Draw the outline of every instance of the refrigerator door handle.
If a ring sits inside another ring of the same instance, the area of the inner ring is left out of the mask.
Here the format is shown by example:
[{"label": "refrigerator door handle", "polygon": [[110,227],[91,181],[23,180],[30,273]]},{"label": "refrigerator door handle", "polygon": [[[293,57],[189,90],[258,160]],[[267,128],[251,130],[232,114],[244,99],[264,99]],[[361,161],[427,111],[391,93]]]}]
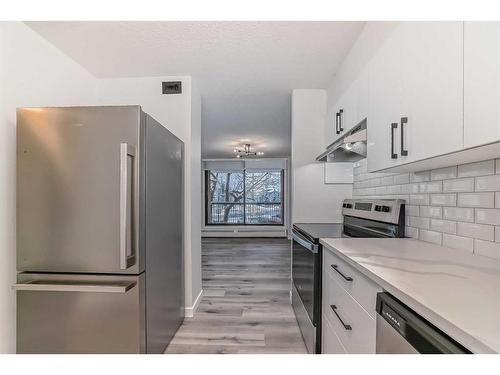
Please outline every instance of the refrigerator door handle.
[{"label": "refrigerator door handle", "polygon": [[99,283],[91,284],[93,283],[70,282],[58,283],[47,281],[30,281],[25,283],[20,283],[14,284],[12,288],[17,291],[32,291],[55,292],[82,292],[105,293],[125,293],[131,289],[136,285],[136,281],[127,282],[105,283]]},{"label": "refrigerator door handle", "polygon": [[135,194],[134,190],[135,182],[135,178],[133,170],[129,170],[129,157],[132,158],[132,169],[135,164],[136,154],[136,148],[126,143],[121,143],[120,146],[120,269],[124,270],[135,264],[135,248],[137,231],[135,230],[136,222],[134,219],[136,207],[134,203],[135,199]]}]

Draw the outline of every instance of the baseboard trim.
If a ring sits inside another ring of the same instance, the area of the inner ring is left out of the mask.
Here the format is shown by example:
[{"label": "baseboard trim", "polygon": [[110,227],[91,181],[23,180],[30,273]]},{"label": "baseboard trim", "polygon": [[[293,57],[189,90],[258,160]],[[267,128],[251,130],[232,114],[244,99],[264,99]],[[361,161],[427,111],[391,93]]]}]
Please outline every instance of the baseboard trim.
[{"label": "baseboard trim", "polygon": [[202,233],[202,237],[211,238],[244,238],[256,237],[259,238],[269,237],[274,238],[287,238],[287,233],[284,231],[267,232],[259,231],[254,232],[250,231],[241,231],[237,232],[229,231],[226,232],[222,231],[206,231]]},{"label": "baseboard trim", "polygon": [[200,302],[201,302],[203,293],[203,288],[199,293],[192,306],[188,307],[185,307],[185,317],[189,317],[189,318],[193,317],[199,306]]}]

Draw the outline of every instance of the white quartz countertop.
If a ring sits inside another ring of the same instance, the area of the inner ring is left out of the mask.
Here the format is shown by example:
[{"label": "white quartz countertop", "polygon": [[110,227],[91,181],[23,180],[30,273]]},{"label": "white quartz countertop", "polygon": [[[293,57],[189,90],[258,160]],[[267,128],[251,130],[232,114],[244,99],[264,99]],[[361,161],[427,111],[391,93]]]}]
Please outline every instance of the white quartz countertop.
[{"label": "white quartz countertop", "polygon": [[320,242],[340,257],[450,336],[475,353],[500,353],[500,261],[474,255],[468,252],[444,247],[412,239],[349,238],[341,239],[323,238]]}]

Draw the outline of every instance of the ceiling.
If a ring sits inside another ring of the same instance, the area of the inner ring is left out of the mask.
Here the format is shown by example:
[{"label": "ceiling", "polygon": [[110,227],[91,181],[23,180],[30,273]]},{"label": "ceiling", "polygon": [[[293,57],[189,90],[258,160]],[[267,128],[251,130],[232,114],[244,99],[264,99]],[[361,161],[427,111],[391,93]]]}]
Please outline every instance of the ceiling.
[{"label": "ceiling", "polygon": [[191,75],[197,83],[203,98],[202,135],[202,157],[207,158],[233,157],[232,144],[242,139],[248,139],[257,147],[257,142],[268,157],[282,157],[290,155],[290,95],[293,88],[326,88],[337,68],[363,27],[364,22],[179,22],[121,22],[26,22],[29,26],[96,76],[100,78],[175,75]]}]

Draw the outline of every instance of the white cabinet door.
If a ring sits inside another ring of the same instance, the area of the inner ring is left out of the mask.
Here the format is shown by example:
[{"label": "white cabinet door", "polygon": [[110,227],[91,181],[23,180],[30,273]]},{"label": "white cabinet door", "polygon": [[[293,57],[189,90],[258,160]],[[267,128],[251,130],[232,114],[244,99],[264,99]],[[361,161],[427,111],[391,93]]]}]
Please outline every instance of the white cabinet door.
[{"label": "white cabinet door", "polygon": [[359,124],[360,122],[368,117],[369,105],[369,80],[368,69],[364,69],[360,74],[357,79],[355,83],[356,87],[356,92],[355,96],[356,100],[356,112],[355,125]]},{"label": "white cabinet door", "polygon": [[348,88],[342,97],[340,101],[338,106],[338,110],[340,115],[340,136],[344,136],[353,126],[357,124],[357,100],[356,96],[357,88],[356,81],[354,81]]},{"label": "white cabinet door", "polygon": [[466,148],[480,145],[500,140],[500,22],[465,22],[464,37],[464,144]]},{"label": "white cabinet door", "polygon": [[[375,171],[460,150],[463,146],[463,22],[400,22],[394,27],[370,64],[368,131],[368,171]],[[406,118],[407,122],[402,126],[402,118]]]},{"label": "white cabinet door", "polygon": [[339,98],[331,110],[327,114],[325,120],[325,127],[326,125],[325,133],[327,137],[326,147],[327,147],[345,134],[345,123],[346,113],[350,115],[350,110],[345,111],[347,106],[346,99],[345,94]]},{"label": "white cabinet door", "polygon": [[[368,102],[369,98],[368,87],[368,73],[366,69],[356,78],[337,101],[329,113],[327,113],[325,125],[327,126],[325,133],[327,139],[326,146],[332,143],[339,138],[343,136],[350,130],[357,125],[368,116]],[[339,121],[339,133],[336,132],[336,114],[340,112]]]}]

